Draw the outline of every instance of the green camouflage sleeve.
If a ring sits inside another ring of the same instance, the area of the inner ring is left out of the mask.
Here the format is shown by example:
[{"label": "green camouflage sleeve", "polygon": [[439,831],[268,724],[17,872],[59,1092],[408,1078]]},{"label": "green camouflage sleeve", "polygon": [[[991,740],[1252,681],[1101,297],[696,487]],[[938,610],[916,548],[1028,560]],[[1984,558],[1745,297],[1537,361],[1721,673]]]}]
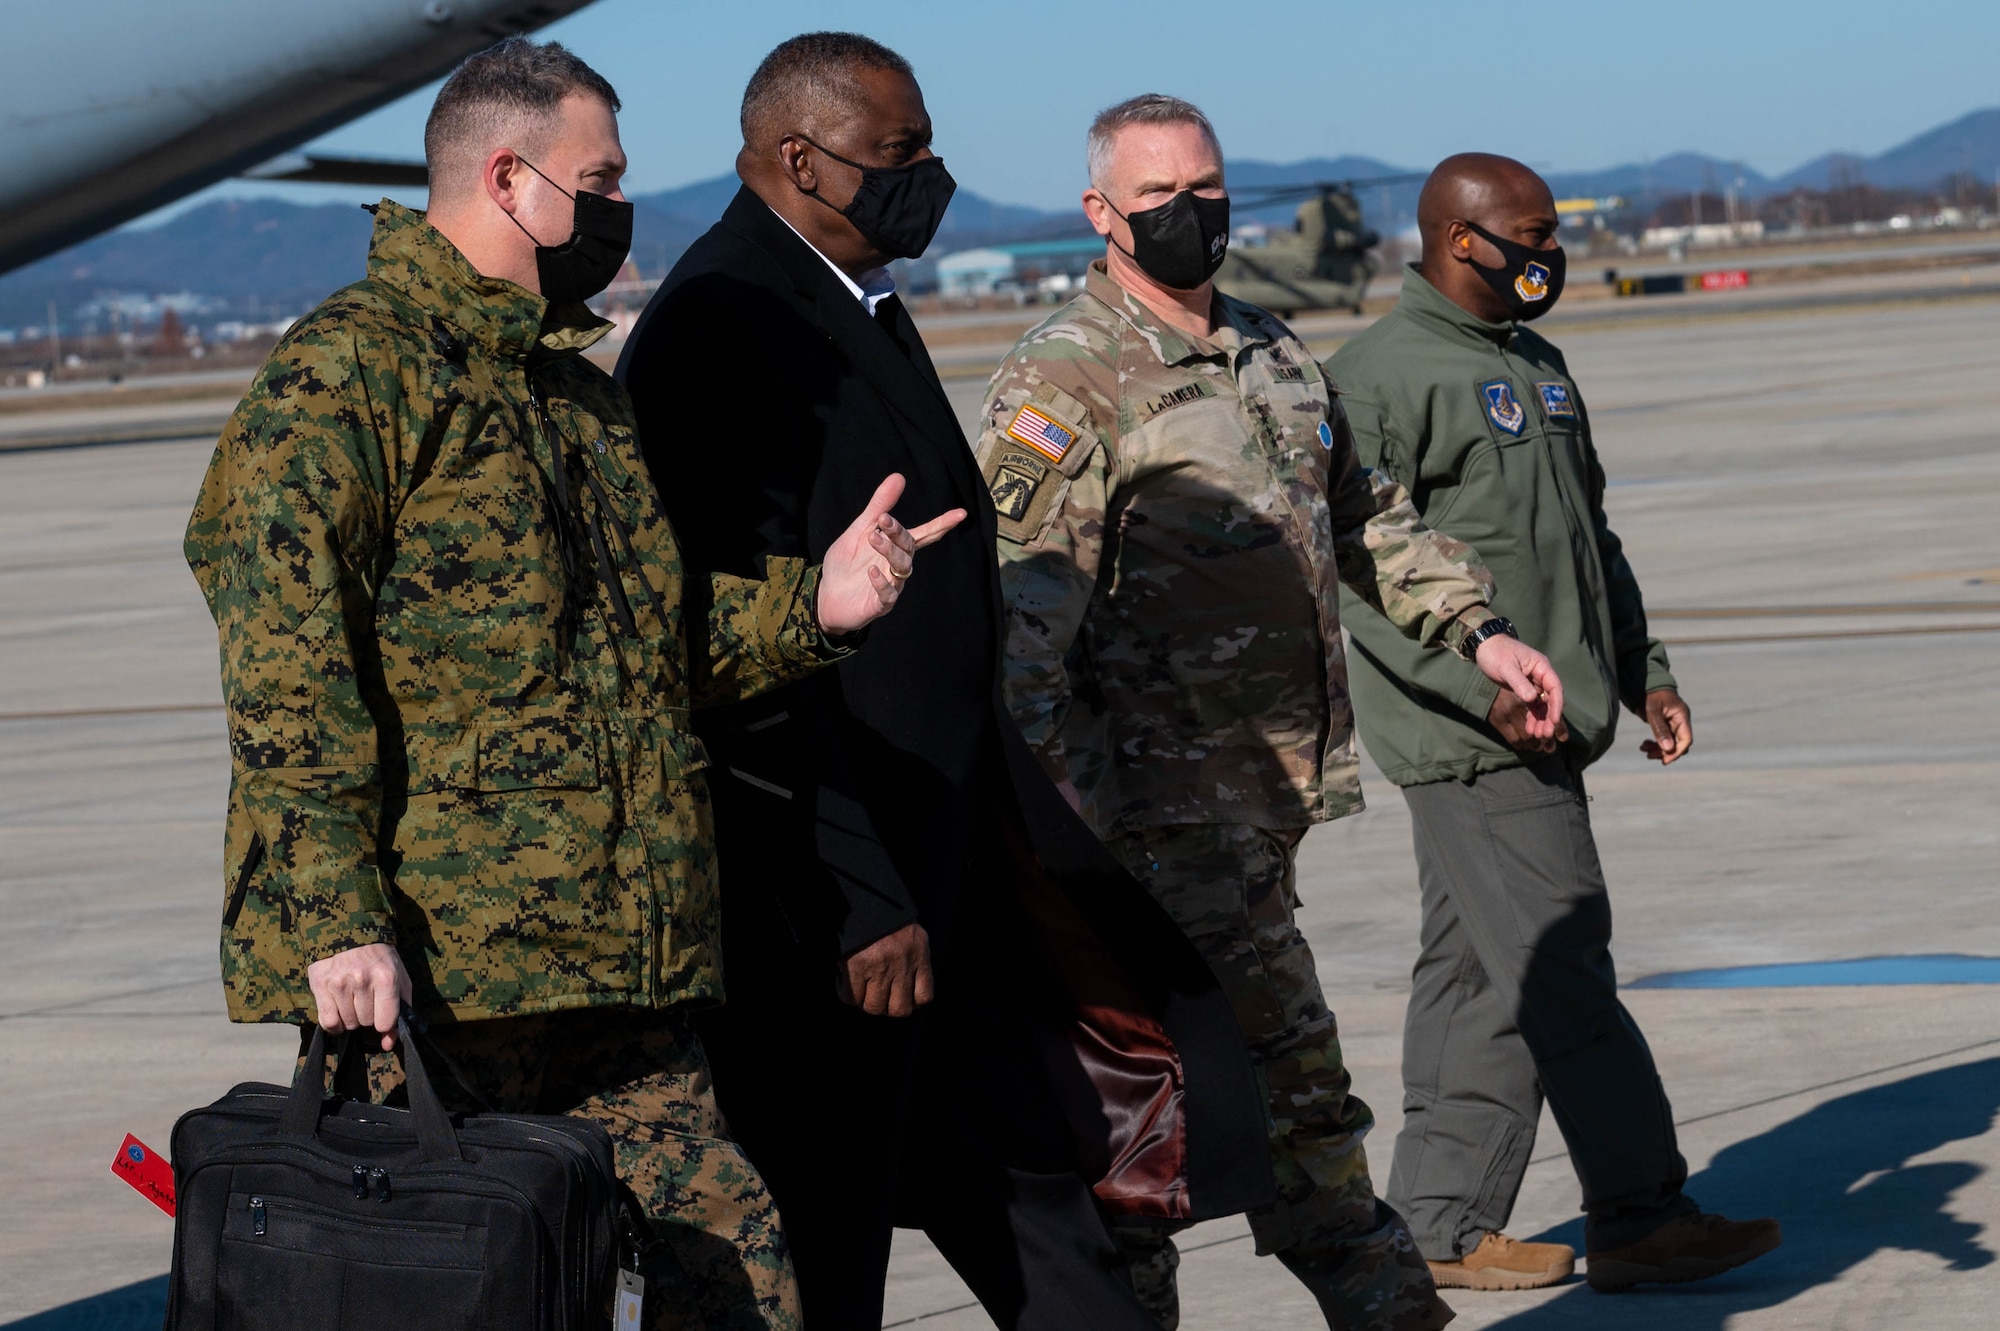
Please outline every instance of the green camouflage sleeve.
[{"label": "green camouflage sleeve", "polygon": [[1343,406],[1336,401],[1332,413],[1336,442],[1330,463],[1333,480],[1328,502],[1340,580],[1359,598],[1378,611],[1403,634],[1426,646],[1456,647],[1466,633],[1488,619],[1494,584],[1490,573],[1470,547],[1425,526],[1404,486],[1382,471],[1361,465],[1351,424]]},{"label": "green camouflage sleeve", "polygon": [[[1104,548],[1104,524],[1115,483],[1108,454],[1086,405],[1041,377],[1045,367],[1029,356],[1017,356],[1002,366],[989,389],[976,456],[996,506],[1000,581],[1007,624],[1002,691],[1016,724],[1052,774],[1073,778],[1060,737],[1075,688],[1068,661],[1096,583]],[[1019,413],[1032,404],[1075,436],[1060,458],[1054,461],[1007,433]]]},{"label": "green camouflage sleeve", "polygon": [[746,700],[804,677],[852,653],[854,647],[834,642],[819,626],[815,607],[823,568],[792,557],[766,557],[763,580],[720,574],[711,575],[711,601],[707,627],[706,668],[695,671],[693,694],[695,706],[709,706]]},{"label": "green camouflage sleeve", "polygon": [[[1349,587],[1343,593],[1342,622],[1358,649],[1374,659],[1385,672],[1407,686],[1481,721],[1487,716],[1499,686],[1453,652],[1431,650],[1413,641]],[[1342,400],[1349,420],[1358,463],[1405,491],[1414,478],[1415,458],[1396,438],[1391,414],[1365,398],[1350,394]]]},{"label": "green camouflage sleeve", "polygon": [[308,962],[367,942],[395,942],[393,919],[375,864],[381,813],[376,726],[364,695],[376,576],[372,566],[386,523],[382,431],[397,398],[396,370],[364,371],[354,338],[329,321],[316,321],[281,343],[232,418],[215,452],[186,535],[185,552],[218,626],[223,690],[231,739],[233,796],[255,830]]}]

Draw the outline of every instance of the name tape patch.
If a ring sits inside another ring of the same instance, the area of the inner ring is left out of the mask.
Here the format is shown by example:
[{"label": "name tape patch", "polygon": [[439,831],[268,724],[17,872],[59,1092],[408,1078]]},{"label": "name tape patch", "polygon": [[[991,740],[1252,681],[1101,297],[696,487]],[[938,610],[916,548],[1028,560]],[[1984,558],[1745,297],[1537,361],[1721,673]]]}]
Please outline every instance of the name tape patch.
[{"label": "name tape patch", "polygon": [[1005,432],[1006,435],[1054,462],[1060,462],[1077,437],[1075,433],[1032,405],[1024,405],[1017,412]]},{"label": "name tape patch", "polygon": [[1141,406],[1146,418],[1150,419],[1169,409],[1206,398],[1213,395],[1213,391],[1200,381],[1192,381],[1146,401]]}]

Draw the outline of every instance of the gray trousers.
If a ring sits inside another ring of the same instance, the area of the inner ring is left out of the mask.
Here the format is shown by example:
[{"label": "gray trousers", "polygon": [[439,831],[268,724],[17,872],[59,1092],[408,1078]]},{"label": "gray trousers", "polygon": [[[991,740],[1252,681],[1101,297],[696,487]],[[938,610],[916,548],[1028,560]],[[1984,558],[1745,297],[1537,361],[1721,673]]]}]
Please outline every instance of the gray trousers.
[{"label": "gray trousers", "polygon": [[1408,1220],[1421,1251],[1432,1260],[1453,1260],[1477,1244],[1483,1231],[1504,1229],[1518,1195],[1546,1095],[1581,1184],[1588,1250],[1600,1251],[1636,1241],[1694,1205],[1680,1192],[1686,1177],[1669,1106],[1648,1046],[1616,993],[1609,900],[1588,817],[1582,776],[1559,755],[1516,769],[1407,788],[1422,897],[1421,951],[1414,972],[1404,1043],[1405,1120],[1396,1142],[1386,1197]]}]

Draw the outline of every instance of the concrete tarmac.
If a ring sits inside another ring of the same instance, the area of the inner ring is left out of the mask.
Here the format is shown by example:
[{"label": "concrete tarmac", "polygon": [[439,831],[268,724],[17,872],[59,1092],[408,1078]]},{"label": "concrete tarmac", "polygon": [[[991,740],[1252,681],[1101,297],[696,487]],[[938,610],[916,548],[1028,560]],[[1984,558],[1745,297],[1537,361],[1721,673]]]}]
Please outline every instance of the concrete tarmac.
[{"label": "concrete tarmac", "polygon": [[[1990,685],[2000,661],[2000,324],[1989,301],[1554,328],[1587,397],[1612,485],[1608,501],[1696,715],[1694,753],[1664,773],[1640,759],[1636,723],[1592,775],[1593,815],[1619,916],[1615,954],[1624,978],[1722,966],[1929,953],[2000,955],[2000,698]],[[209,445],[189,441],[0,454],[0,1112],[0,1327],[156,1326],[171,1225],[107,1171],[126,1130],[164,1151],[174,1117],[242,1080],[284,1079],[295,1044],[289,1029],[231,1027],[222,1017],[214,934],[222,900],[220,825],[227,775],[212,629],[177,548]],[[1787,1246],[1754,1266],[1704,1284],[1606,1298],[1583,1288],[1452,1296],[1461,1326],[1527,1328],[1991,1327],[2000,1290],[1992,1226],[2000,1222],[2000,988],[1905,987],[1631,991],[1627,999],[1657,1053],[1702,1203],[1736,1215],[1778,1215]],[[1418,920],[1407,816],[1398,794],[1367,770],[1368,811],[1306,838],[1301,913],[1362,1094],[1378,1115],[1370,1159],[1382,1177],[1399,1117],[1399,1032]],[[1184,1327],[1309,1328],[1322,1324],[1303,1291],[1230,1219],[1183,1235]],[[921,1234],[898,1236],[887,1323],[940,1329],[990,1325]],[[1546,1123],[1510,1232],[1577,1239],[1576,1187],[1552,1124]],[[951,385],[969,417],[980,384]]]}]

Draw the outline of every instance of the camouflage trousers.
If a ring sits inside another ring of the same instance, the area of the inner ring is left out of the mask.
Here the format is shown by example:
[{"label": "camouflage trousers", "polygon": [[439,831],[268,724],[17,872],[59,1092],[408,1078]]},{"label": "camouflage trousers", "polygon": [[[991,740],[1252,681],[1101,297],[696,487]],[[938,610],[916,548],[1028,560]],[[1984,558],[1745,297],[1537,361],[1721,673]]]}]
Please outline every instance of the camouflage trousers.
[{"label": "camouflage trousers", "polygon": [[[1201,952],[1230,1000],[1265,1095],[1277,1205],[1249,1217],[1259,1254],[1274,1255],[1309,1288],[1335,1331],[1413,1331],[1442,1326],[1451,1318],[1401,1217],[1375,1197],[1362,1141],[1375,1120],[1369,1107],[1351,1092],[1333,1015],[1326,1005],[1309,948],[1296,925],[1295,853],[1304,831],[1205,823],[1141,829],[1110,840],[1107,846],[1147,888]],[[1170,1234],[1156,1225],[1118,1224],[1114,1231],[1131,1260],[1135,1289],[1168,1331],[1178,1324],[1177,1255]]]},{"label": "camouflage trousers", "polygon": [[[647,1331],[797,1331],[803,1320],[790,1255],[775,1207],[760,1175],[728,1134],[717,1105],[705,1051],[686,1015],[616,1008],[560,1012],[433,1027],[430,1036],[487,1104],[498,1111],[568,1114],[600,1123],[612,1138],[619,1175],[640,1199],[661,1242],[643,1266]],[[365,1093],[376,1104],[404,1099],[399,1055],[381,1051],[374,1036],[361,1036],[370,1042]],[[448,1110],[467,1113],[478,1106],[451,1071],[429,1058],[425,1067]],[[349,1077],[349,1059],[333,1077]],[[361,1086],[343,1085],[347,1094],[361,1094]]]}]

